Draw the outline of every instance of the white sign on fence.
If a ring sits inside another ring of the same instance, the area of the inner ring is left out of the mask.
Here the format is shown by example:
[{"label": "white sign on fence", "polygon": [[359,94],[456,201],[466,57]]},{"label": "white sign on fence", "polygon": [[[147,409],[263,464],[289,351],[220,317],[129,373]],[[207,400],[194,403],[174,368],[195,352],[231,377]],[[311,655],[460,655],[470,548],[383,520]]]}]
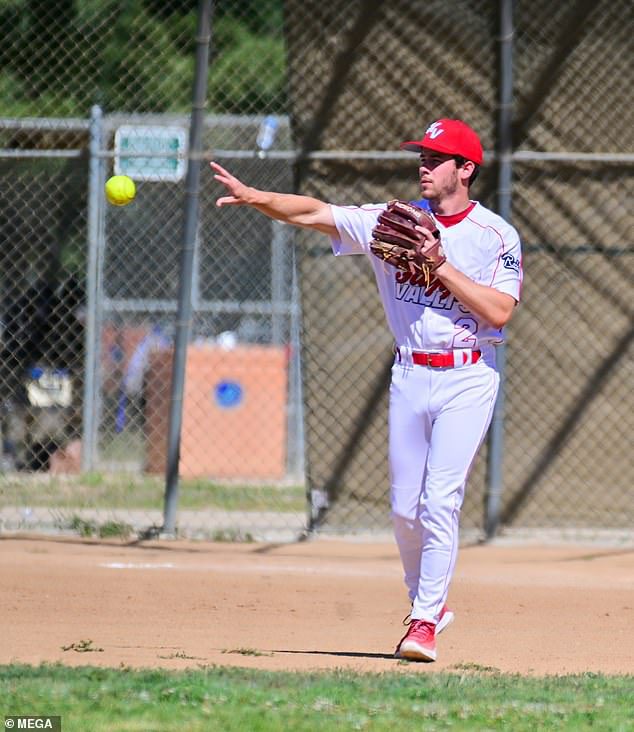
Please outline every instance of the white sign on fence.
[{"label": "white sign on fence", "polygon": [[127,175],[136,180],[161,181],[179,181],[184,177],[186,170],[187,129],[175,126],[143,126],[130,125],[119,127],[115,133],[115,147],[114,172],[118,175]]}]

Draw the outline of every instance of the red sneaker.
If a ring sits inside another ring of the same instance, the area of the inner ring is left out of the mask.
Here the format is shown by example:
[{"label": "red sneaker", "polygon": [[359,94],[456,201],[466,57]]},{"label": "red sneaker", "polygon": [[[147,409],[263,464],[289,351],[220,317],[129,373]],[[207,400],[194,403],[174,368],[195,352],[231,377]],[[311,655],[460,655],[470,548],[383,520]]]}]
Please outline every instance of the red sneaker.
[{"label": "red sneaker", "polygon": [[[454,613],[444,604],[436,628],[436,635],[440,634],[444,630],[454,621],[455,617]],[[411,617],[409,612],[402,621],[403,625],[408,626],[411,622]]]},{"label": "red sneaker", "polygon": [[436,624],[423,620],[412,620],[410,624],[407,632],[398,645],[395,654],[396,658],[402,658],[410,660],[429,662],[436,660]]}]

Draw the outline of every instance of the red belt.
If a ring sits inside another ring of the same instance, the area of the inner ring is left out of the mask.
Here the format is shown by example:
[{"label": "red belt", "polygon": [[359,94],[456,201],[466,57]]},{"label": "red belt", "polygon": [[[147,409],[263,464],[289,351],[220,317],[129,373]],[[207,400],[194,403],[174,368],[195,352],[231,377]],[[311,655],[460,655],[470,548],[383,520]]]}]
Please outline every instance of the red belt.
[{"label": "red belt", "polygon": [[431,353],[412,351],[412,360],[414,364],[438,368],[451,367],[475,363],[481,358],[481,351],[477,350],[458,351],[455,355],[453,351],[441,353]]}]

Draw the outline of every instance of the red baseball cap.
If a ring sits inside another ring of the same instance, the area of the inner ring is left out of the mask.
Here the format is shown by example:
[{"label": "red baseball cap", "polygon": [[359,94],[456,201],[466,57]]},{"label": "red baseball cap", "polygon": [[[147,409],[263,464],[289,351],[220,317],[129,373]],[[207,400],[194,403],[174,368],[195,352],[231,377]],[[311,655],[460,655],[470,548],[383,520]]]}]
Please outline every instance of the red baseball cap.
[{"label": "red baseball cap", "polygon": [[428,127],[422,140],[416,141],[408,141],[401,143],[400,149],[419,153],[423,148],[451,155],[458,155],[479,165],[483,163],[483,150],[479,137],[473,129],[461,120],[453,119],[440,119]]}]

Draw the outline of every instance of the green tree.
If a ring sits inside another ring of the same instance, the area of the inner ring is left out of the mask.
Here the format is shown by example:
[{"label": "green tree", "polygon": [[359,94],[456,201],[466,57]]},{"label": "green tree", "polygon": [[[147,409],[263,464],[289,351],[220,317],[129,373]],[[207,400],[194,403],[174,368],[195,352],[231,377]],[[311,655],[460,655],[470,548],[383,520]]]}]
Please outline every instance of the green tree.
[{"label": "green tree", "polygon": [[215,50],[209,76],[209,93],[210,107],[213,111],[236,113],[283,112],[286,108],[285,75],[286,66],[284,45],[280,33],[278,37],[264,34],[260,35],[250,31],[247,25],[231,16],[226,16],[215,23]]},{"label": "green tree", "polygon": [[[7,116],[85,116],[92,103],[101,103],[107,111],[150,112],[187,112],[191,105],[198,0],[55,0],[0,0],[0,21],[3,31],[0,37],[0,114]],[[218,112],[246,113],[279,112],[285,109],[285,58],[282,29],[282,0],[220,0],[214,5],[209,84],[209,109]]]}]

